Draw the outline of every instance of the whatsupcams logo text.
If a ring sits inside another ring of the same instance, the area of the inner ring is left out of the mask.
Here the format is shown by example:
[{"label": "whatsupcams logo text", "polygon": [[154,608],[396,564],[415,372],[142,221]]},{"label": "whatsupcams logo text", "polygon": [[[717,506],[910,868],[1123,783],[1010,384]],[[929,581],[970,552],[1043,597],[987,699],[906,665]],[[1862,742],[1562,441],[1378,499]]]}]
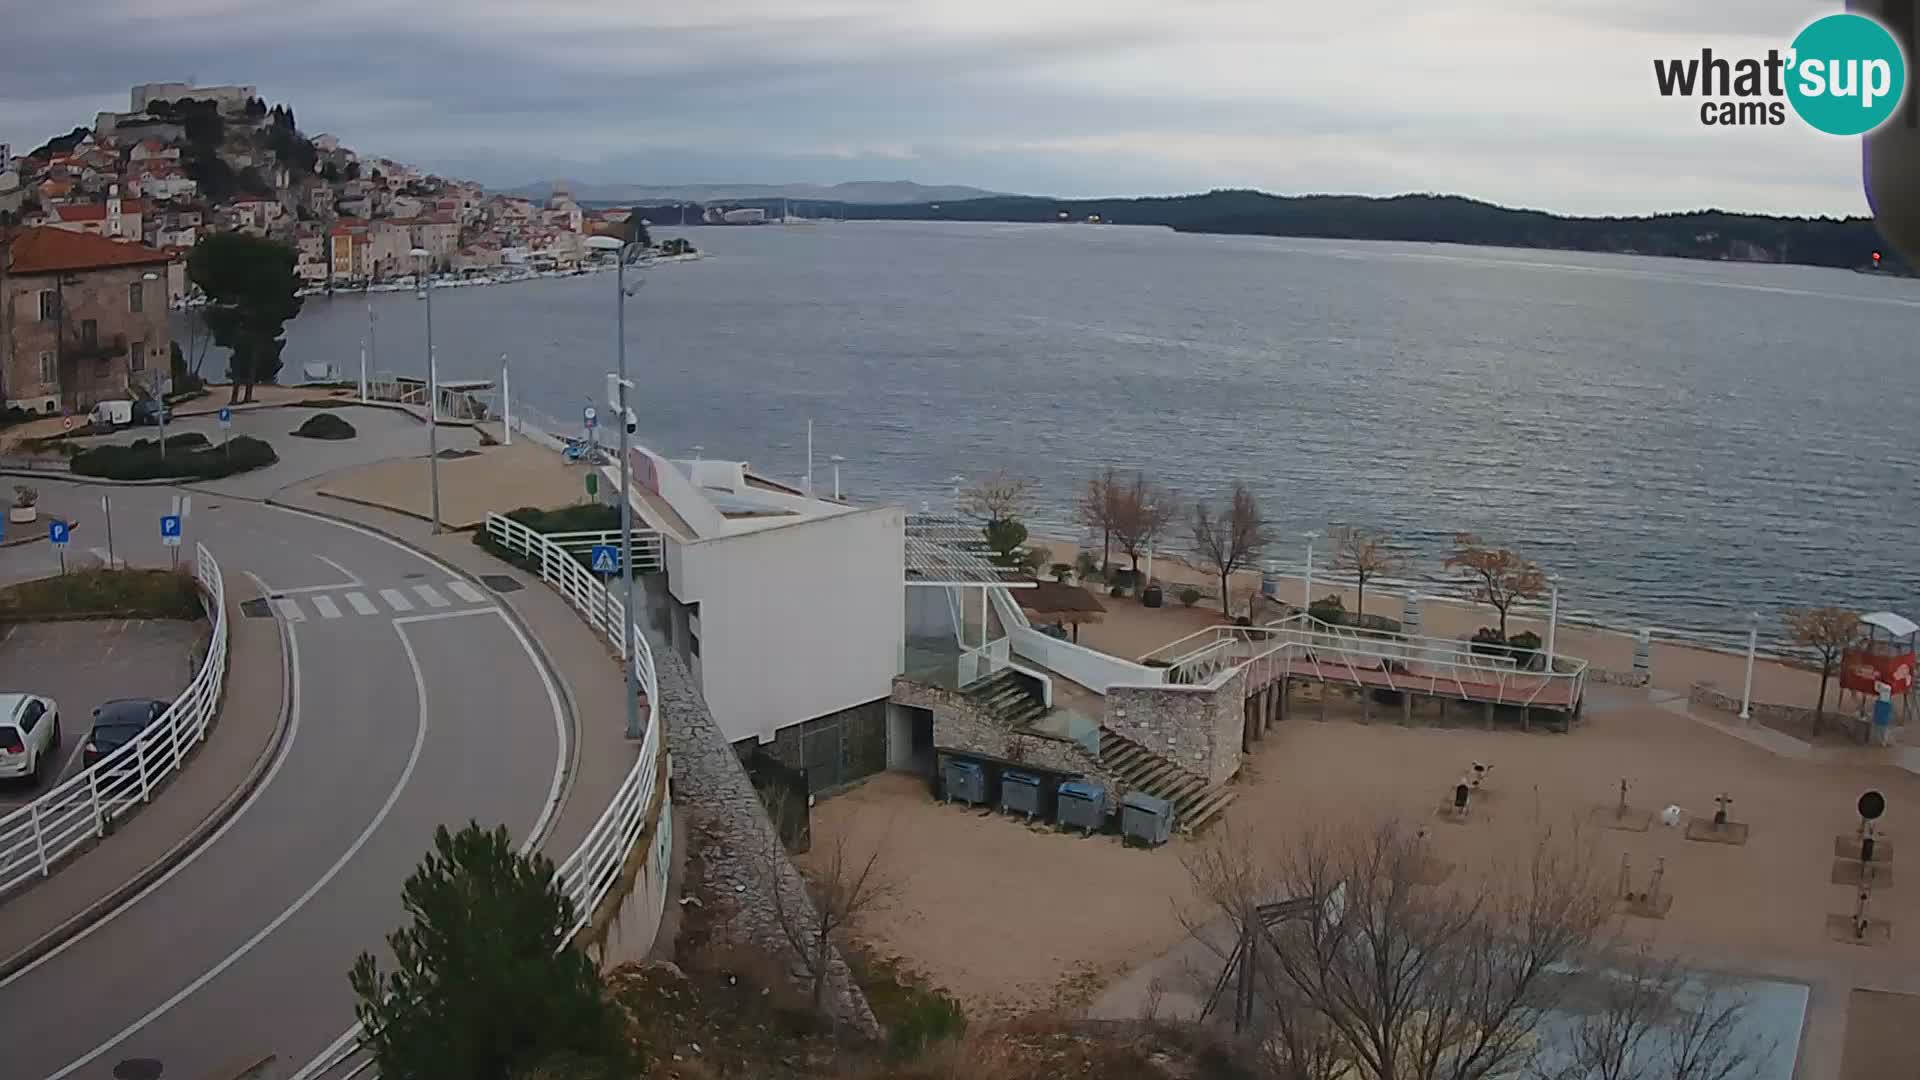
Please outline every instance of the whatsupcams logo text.
[{"label": "whatsupcams logo text", "polygon": [[1859,135],[1873,130],[1892,116],[1905,97],[1907,63],[1902,44],[1883,25],[1866,16],[1850,13],[1827,16],[1806,26],[1785,50],[1769,49],[1763,57],[1726,56],[1704,47],[1698,56],[1653,60],[1656,87],[1663,97],[1698,99],[1699,122],[1710,127],[1773,126],[1786,124],[1789,112],[1816,129],[1832,135]]}]

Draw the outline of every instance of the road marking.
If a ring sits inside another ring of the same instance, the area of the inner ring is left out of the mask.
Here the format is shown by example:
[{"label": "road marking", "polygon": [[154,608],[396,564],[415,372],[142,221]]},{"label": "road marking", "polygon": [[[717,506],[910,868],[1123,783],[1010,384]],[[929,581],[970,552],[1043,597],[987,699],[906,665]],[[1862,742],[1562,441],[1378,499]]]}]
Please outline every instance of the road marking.
[{"label": "road marking", "polygon": [[343,615],[330,596],[321,594],[311,597],[310,601],[324,619],[338,619]]},{"label": "road marking", "polygon": [[429,725],[427,694],[424,678],[414,649],[403,630],[397,628],[416,683],[418,721],[415,738],[403,771],[382,806],[345,852],[298,898],[273,920],[250,937],[220,962],[182,989],[101,1045],[50,1076],[47,1080],[60,1080],[87,1066],[151,1024],[247,955],[250,951],[295,915],[336,876],[358,853],[388,816],[408,784],[421,756]]},{"label": "road marking", "polygon": [[457,596],[468,602],[477,604],[486,602],[485,596],[465,581],[456,579],[447,582],[447,588]]},{"label": "road marking", "polygon": [[361,592],[350,592],[345,594],[345,599],[358,615],[367,616],[378,614],[378,607]]},{"label": "road marking", "polygon": [[323,555],[315,554],[314,557],[340,572],[352,586],[362,584],[361,580],[344,566],[338,562]]},{"label": "road marking", "polygon": [[482,608],[472,608],[444,611],[418,615],[397,617],[391,621],[397,624],[406,624],[430,622],[473,616],[500,613],[500,609],[496,605]]},{"label": "road marking", "polygon": [[109,568],[122,568],[126,566],[125,560],[112,556],[106,548],[100,547],[92,547],[88,551],[105,566]]},{"label": "road marking", "polygon": [[387,588],[379,590],[380,596],[394,611],[408,611],[413,610],[413,604],[403,593],[396,589]]},{"label": "road marking", "polygon": [[295,599],[283,597],[274,599],[273,603],[287,621],[291,623],[305,622],[305,616]]},{"label": "road marking", "polygon": [[[229,819],[201,844],[159,878],[90,925],[0,982],[0,990],[21,979],[100,930],[186,869],[223,837],[267,791],[289,756],[298,736],[300,727],[300,656],[296,629],[289,625],[286,630],[287,647],[283,659],[284,669],[290,693],[288,712],[288,730],[278,754],[259,786],[246,799]],[[266,587],[259,577],[248,571],[243,571],[264,591]]]},{"label": "road marking", "polygon": [[422,584],[413,586],[413,591],[429,606],[433,608],[444,608],[450,606],[450,602],[441,594],[430,585]]}]

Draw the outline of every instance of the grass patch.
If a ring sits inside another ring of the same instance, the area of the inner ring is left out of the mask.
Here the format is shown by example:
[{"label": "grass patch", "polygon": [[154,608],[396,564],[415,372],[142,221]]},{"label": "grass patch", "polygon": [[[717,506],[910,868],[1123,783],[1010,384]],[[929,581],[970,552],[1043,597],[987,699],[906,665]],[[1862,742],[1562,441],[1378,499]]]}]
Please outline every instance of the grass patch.
[{"label": "grass patch", "polygon": [[328,440],[343,440],[355,438],[357,431],[347,420],[329,413],[320,413],[309,418],[290,434],[298,437]]},{"label": "grass patch", "polygon": [[356,399],[349,397],[308,398],[294,404],[298,407],[316,409],[337,409],[350,407],[360,404]]},{"label": "grass patch", "polygon": [[167,570],[92,568],[0,588],[0,621],[100,618],[128,618],[197,619],[205,615],[202,598],[190,572]]},{"label": "grass patch", "polygon": [[966,1032],[968,1017],[957,998],[930,983],[896,959],[876,955],[857,942],[847,942],[842,950],[855,978],[880,1024],[887,1030],[889,1051],[898,1058],[911,1058],[922,1054],[938,1043],[956,1041]]},{"label": "grass patch", "polygon": [[[584,503],[553,510],[524,507],[510,511],[504,516],[540,533],[588,532],[620,529],[620,513],[618,508],[596,503]],[[484,526],[472,532],[472,542],[483,550],[523,570],[538,574],[540,569],[538,561],[509,551],[495,542]],[[590,553],[583,551],[574,556],[582,565],[590,567]]]},{"label": "grass patch", "polygon": [[163,456],[157,441],[143,438],[129,445],[106,445],[81,450],[73,454],[71,466],[75,474],[121,480],[138,480],[168,478],[215,479],[271,465],[280,460],[268,442],[249,436],[234,436],[223,445],[200,445],[176,443],[175,439],[197,438],[204,444],[206,437],[190,433],[168,440],[168,452]]}]

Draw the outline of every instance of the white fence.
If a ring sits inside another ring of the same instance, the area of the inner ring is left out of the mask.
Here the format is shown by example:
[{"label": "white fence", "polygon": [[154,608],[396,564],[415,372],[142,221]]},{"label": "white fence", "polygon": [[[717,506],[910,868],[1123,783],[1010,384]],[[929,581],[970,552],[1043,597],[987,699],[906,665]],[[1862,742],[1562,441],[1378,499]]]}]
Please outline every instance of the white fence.
[{"label": "white fence", "polygon": [[[507,550],[537,561],[542,579],[562,594],[594,628],[604,634],[620,656],[625,659],[629,645],[617,628],[629,624],[631,645],[635,650],[635,673],[646,694],[646,731],[637,760],[604,811],[575,850],[558,867],[562,889],[575,903],[577,934],[609,892],[643,827],[653,800],[662,745],[662,731],[658,719],[657,677],[650,647],[637,626],[626,622],[622,601],[555,541],[499,514],[489,513],[486,524],[489,536]],[[660,911],[648,913],[656,921]]]},{"label": "white fence", "polygon": [[[589,531],[541,534],[548,543],[574,555],[588,555],[594,546],[605,545],[619,549],[621,535],[618,530],[596,532]],[[636,573],[659,572],[664,565],[662,536],[659,532],[651,530],[634,530],[632,539],[635,569]]]},{"label": "white fence", "polygon": [[1061,675],[1103,696],[1112,685],[1136,686],[1161,683],[1165,679],[1163,670],[1114,657],[1043,633],[1031,626],[1030,622],[1004,589],[990,589],[996,610],[1007,629],[1013,654]]},{"label": "white fence", "polygon": [[[0,817],[0,897],[30,880],[51,875],[54,864],[80,847],[106,835],[112,822],[147,802],[166,775],[180,767],[195,745],[204,738],[221,696],[228,655],[228,628],[224,606],[224,585],[220,568],[203,545],[196,544],[194,571],[212,620],[212,632],[205,660],[184,692],[148,727],[134,739],[89,768],[60,783],[29,804]],[[62,716],[63,738],[86,739],[85,714]]]}]

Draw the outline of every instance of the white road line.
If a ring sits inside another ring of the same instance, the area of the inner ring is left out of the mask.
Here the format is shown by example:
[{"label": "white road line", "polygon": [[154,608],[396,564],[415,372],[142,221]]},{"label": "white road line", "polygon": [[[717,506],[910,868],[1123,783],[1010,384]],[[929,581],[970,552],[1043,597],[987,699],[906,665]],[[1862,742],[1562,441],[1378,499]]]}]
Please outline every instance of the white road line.
[{"label": "white road line", "polygon": [[485,596],[465,581],[455,579],[447,582],[447,588],[464,601],[477,604],[486,602]]},{"label": "white road line", "polygon": [[441,594],[430,585],[423,584],[413,586],[413,591],[431,608],[447,608],[451,603]]},{"label": "white road line", "polygon": [[362,584],[360,579],[343,565],[323,555],[315,554],[315,558],[327,564],[341,573],[351,585],[358,585]]},{"label": "white road line", "polygon": [[397,624],[406,624],[438,621],[471,616],[499,613],[500,609],[494,606],[480,608],[471,608],[438,612],[411,616],[398,617],[391,621]]},{"label": "white road line", "polygon": [[[259,786],[245,800],[232,816],[201,844],[159,878],[81,931],[0,982],[0,990],[21,979],[103,928],[191,865],[225,835],[266,792],[290,755],[300,730],[300,656],[296,629],[289,625],[286,635],[287,646],[283,662],[289,693],[288,730],[278,754]],[[243,571],[264,591],[266,586],[257,576],[248,571]]]},{"label": "white road line", "polygon": [[345,599],[358,615],[365,616],[370,616],[378,613],[378,607],[361,592],[350,592],[345,594]]},{"label": "white road line", "polygon": [[310,601],[324,619],[339,619],[342,614],[331,597],[323,594],[312,596]]},{"label": "white road line", "polygon": [[415,680],[419,721],[411,752],[400,776],[382,806],[345,852],[298,898],[273,920],[245,941],[224,959],[192,982],[104,1043],[50,1076],[47,1080],[60,1080],[87,1066],[146,1027],[243,958],[255,947],[296,914],[354,858],[388,816],[408,784],[421,756],[429,725],[427,694],[424,677],[415,652],[404,631],[397,628]]},{"label": "white road line", "polygon": [[403,593],[396,589],[379,589],[380,596],[394,611],[408,611],[413,610],[413,604]]},{"label": "white road line", "polygon": [[297,602],[291,598],[283,597],[272,600],[275,606],[289,623],[296,623],[305,621],[305,616]]},{"label": "white road line", "polygon": [[105,566],[109,568],[126,567],[125,560],[111,555],[105,547],[92,547],[88,551]]}]

